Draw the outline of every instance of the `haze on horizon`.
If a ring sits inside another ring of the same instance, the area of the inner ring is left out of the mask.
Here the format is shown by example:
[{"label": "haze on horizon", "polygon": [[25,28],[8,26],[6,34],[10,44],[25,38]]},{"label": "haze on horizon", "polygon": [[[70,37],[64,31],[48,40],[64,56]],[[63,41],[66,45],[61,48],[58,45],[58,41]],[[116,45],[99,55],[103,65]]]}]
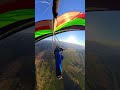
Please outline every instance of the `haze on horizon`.
[{"label": "haze on horizon", "polygon": [[[58,43],[60,41],[61,42],[73,43],[74,44],[80,45],[85,47],[85,31],[69,31],[69,32],[64,32],[64,33],[61,33],[54,36],[54,37],[56,36],[57,38],[55,38]],[[52,40],[52,36],[44,39],[44,40]],[[57,40],[57,39],[59,39]],[[58,40],[60,40],[58,41]]]},{"label": "haze on horizon", "polygon": [[118,30],[120,27],[119,23],[120,21],[120,17],[119,19],[120,13],[120,11],[96,11],[94,12],[86,12],[87,17],[86,18],[86,40],[90,41],[94,41],[105,45],[110,46],[118,47],[120,46],[120,42],[117,41],[120,41],[120,30]]}]

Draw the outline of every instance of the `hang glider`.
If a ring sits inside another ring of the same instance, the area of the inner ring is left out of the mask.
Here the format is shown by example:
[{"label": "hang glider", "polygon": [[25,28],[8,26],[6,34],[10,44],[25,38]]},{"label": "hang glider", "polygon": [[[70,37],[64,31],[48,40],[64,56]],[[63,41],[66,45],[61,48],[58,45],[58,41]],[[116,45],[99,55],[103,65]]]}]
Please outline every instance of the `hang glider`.
[{"label": "hang glider", "polygon": [[[80,12],[68,12],[58,17],[56,21],[57,22],[56,25],[55,34],[57,34],[63,32],[75,30],[85,30],[85,14]],[[43,21],[36,22],[35,25],[35,40],[37,41],[45,38],[49,36],[52,36],[52,20],[41,20]]]}]

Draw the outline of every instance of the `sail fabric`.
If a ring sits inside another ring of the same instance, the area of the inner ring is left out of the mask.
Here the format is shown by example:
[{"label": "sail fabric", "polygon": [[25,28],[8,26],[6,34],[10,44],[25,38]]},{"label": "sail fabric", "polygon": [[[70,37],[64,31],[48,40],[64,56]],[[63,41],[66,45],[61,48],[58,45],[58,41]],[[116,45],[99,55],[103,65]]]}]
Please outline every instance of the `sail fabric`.
[{"label": "sail fabric", "polygon": [[[75,29],[80,30],[85,30],[85,13],[77,12],[68,12],[60,16],[56,19],[56,27],[54,31],[56,33],[57,33],[73,30],[77,30]],[[47,36],[52,35],[52,20],[41,20],[43,21],[39,21],[35,23],[35,37],[36,39],[40,38],[39,39],[44,37]]]}]

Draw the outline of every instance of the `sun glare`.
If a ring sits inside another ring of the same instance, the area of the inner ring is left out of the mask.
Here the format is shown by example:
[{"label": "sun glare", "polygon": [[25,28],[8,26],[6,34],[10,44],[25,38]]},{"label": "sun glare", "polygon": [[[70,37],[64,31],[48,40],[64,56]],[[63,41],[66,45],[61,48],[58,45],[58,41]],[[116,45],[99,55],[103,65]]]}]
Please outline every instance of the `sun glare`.
[{"label": "sun glare", "polygon": [[[84,43],[81,39],[80,41],[80,38],[77,38],[77,37],[73,35],[69,35],[69,36],[62,38],[64,37],[56,37],[60,40],[58,41],[64,42],[71,43],[79,45],[85,46],[85,41]],[[52,40],[52,37],[48,37],[50,38],[44,39],[47,40]]]},{"label": "sun glare", "polygon": [[73,36],[69,36],[66,40],[66,42],[77,44],[78,43],[77,39]]}]

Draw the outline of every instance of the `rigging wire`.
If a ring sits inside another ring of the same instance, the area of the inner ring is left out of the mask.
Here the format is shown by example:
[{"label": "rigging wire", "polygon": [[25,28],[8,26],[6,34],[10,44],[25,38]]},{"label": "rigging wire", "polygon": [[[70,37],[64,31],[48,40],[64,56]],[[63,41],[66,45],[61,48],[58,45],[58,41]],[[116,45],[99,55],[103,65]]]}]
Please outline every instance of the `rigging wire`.
[{"label": "rigging wire", "polygon": [[[51,6],[52,2],[52,0],[48,5],[48,6],[44,11],[41,16],[41,19],[47,11],[52,5]],[[37,4],[37,3],[36,2],[36,4]]]},{"label": "rigging wire", "polygon": [[[57,43],[57,40],[62,46],[62,44],[55,34],[55,31],[54,33],[54,39]],[[56,23],[58,23],[57,17],[56,19]]]},{"label": "rigging wire", "polygon": [[64,47],[62,43],[55,34],[55,37],[62,47]]},{"label": "rigging wire", "polygon": [[[63,48],[64,46],[63,45],[57,37],[56,34],[55,36],[62,46]],[[61,34],[62,33],[58,34],[61,36],[60,38],[62,38],[62,37]],[[58,24],[58,19],[56,19],[57,21]]]}]

